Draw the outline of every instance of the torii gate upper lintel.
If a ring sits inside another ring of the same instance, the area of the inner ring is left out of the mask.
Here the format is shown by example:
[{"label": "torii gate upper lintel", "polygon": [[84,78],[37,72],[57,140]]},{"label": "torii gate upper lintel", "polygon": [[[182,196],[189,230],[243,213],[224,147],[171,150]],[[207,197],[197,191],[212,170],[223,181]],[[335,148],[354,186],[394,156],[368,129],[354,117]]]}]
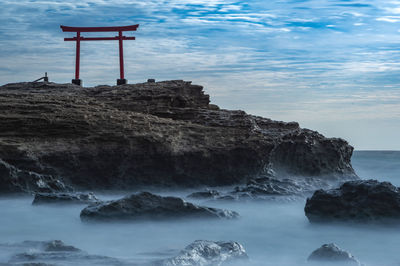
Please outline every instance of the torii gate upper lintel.
[{"label": "torii gate upper lintel", "polygon": [[[76,32],[76,37],[70,38],[64,38],[64,41],[76,41],[76,54],[75,75],[75,79],[72,80],[72,83],[81,86],[82,82],[79,78],[80,56],[80,41],[91,41],[114,40],[119,40],[119,50],[120,72],[120,79],[117,79],[117,85],[127,84],[127,81],[124,76],[124,70],[123,47],[123,40],[135,40],[135,37],[129,37],[123,36],[122,31],[136,31],[139,26],[138,24],[135,25],[125,26],[103,27],[78,27],[60,26],[63,32]],[[81,32],[118,32],[118,36],[112,37],[85,37],[81,36]]]}]

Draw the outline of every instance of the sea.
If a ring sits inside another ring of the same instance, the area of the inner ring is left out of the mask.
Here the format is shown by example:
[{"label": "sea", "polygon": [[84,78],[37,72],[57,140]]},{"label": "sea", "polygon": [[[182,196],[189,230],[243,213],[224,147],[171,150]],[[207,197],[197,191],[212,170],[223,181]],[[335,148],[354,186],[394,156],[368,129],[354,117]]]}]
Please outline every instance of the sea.
[{"label": "sea", "polygon": [[[15,257],[15,250],[7,247],[28,240],[42,241],[53,240],[61,240],[90,254],[111,257],[133,265],[175,256],[186,246],[196,240],[229,241],[236,241],[243,245],[249,257],[247,261],[238,262],[237,265],[309,265],[307,259],[311,252],[324,244],[332,243],[349,252],[363,264],[373,266],[400,265],[400,226],[347,224],[330,224],[324,225],[310,224],[304,213],[305,198],[287,201],[233,202],[217,202],[191,201],[204,205],[237,211],[242,216],[236,220],[190,220],[150,222],[82,223],[79,217],[80,211],[86,206],[80,205],[31,205],[33,196],[0,197],[0,265],[6,264]],[[357,174],[363,179],[375,179],[388,182],[400,187],[400,151],[355,151],[351,162]],[[74,261],[67,260],[45,261],[43,262],[58,265],[93,265],[93,261]],[[185,197],[190,191],[162,191],[161,194]],[[128,193],[98,194],[101,199],[120,198]],[[109,265],[110,261],[101,261],[96,264]],[[34,253],[34,250],[23,251]]]}]

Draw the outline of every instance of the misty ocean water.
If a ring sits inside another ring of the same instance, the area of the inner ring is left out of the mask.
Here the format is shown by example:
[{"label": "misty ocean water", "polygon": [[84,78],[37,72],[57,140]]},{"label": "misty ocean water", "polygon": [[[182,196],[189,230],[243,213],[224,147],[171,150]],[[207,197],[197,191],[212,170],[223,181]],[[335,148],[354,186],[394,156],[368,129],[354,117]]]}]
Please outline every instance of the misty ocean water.
[{"label": "misty ocean water", "polygon": [[[249,202],[235,203],[195,201],[197,203],[234,210],[240,213],[241,218],[237,220],[187,220],[163,222],[109,223],[82,223],[78,217],[83,205],[51,205],[31,206],[32,197],[2,198],[0,200],[0,243],[14,243],[26,240],[51,240],[58,239],[92,254],[110,256],[130,262],[145,262],[174,256],[187,245],[198,239],[211,240],[232,240],[241,243],[246,250],[250,259],[246,263],[242,262],[238,265],[307,265],[307,258],[311,252],[323,244],[334,242],[340,247],[350,252],[363,263],[367,265],[400,265],[400,227],[377,225],[311,225],[304,214],[305,199],[286,202]],[[352,163],[360,178],[375,178],[382,181],[389,181],[400,187],[400,152],[356,151],[353,156]],[[0,248],[0,263],[8,261],[12,255],[6,250]],[[190,191],[179,192],[162,192],[163,195],[186,196]],[[101,199],[117,198],[124,195],[98,195]]]}]

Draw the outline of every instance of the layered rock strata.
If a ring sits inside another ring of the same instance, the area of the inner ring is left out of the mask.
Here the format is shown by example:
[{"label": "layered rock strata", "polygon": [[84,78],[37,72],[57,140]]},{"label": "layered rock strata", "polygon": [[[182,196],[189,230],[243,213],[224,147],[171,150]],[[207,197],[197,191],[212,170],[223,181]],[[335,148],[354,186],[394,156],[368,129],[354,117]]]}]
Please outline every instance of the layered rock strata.
[{"label": "layered rock strata", "polygon": [[[101,86],[85,88],[69,84],[41,83],[22,83],[8,84],[0,87],[0,193],[22,191],[34,191],[51,192],[63,190],[64,183],[79,189],[127,189],[150,185],[159,186],[189,186],[206,185],[211,186],[239,184],[265,173],[273,173],[277,176],[328,176],[340,180],[356,178],[350,162],[353,149],[345,140],[334,138],[326,138],[317,132],[300,128],[296,122],[287,123],[250,115],[242,111],[221,110],[210,102],[209,96],[204,93],[203,87],[185,81],[178,80],[118,86]],[[21,174],[34,176],[30,178],[19,177]]]}]

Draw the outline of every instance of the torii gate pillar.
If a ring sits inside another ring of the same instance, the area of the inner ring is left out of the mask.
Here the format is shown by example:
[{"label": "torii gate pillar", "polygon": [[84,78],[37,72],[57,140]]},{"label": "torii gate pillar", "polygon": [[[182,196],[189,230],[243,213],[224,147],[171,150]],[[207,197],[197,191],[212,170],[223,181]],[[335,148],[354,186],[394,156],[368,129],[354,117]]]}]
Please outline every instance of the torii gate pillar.
[{"label": "torii gate pillar", "polygon": [[[76,41],[76,51],[75,74],[75,79],[72,79],[72,83],[81,86],[83,81],[79,78],[80,62],[80,41],[89,41],[112,40],[119,40],[119,55],[120,73],[120,77],[117,81],[117,85],[127,84],[127,80],[125,79],[124,72],[123,46],[123,40],[135,40],[135,37],[129,37],[123,36],[122,31],[136,31],[139,26],[138,24],[136,25],[127,26],[109,27],[76,27],[60,26],[63,32],[76,32],[76,37],[70,38],[64,38],[64,41]],[[112,37],[82,37],[80,32],[118,32],[118,36]]]}]

